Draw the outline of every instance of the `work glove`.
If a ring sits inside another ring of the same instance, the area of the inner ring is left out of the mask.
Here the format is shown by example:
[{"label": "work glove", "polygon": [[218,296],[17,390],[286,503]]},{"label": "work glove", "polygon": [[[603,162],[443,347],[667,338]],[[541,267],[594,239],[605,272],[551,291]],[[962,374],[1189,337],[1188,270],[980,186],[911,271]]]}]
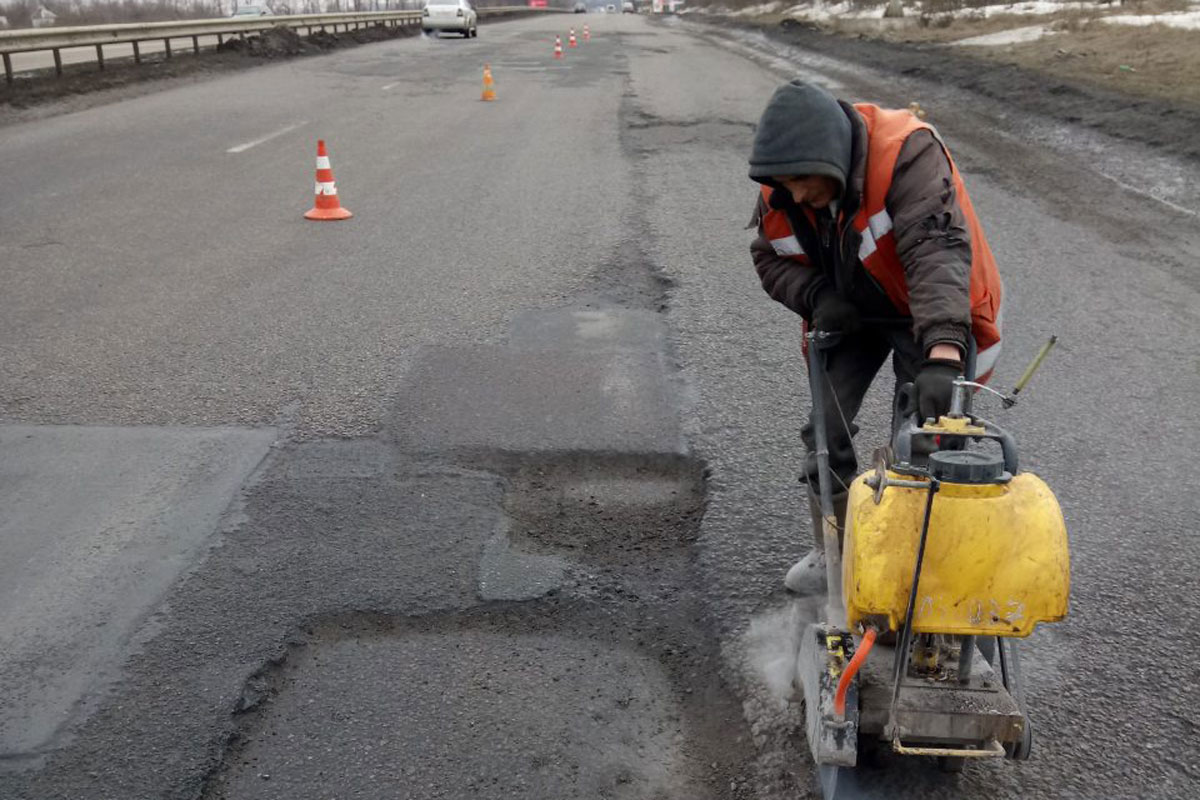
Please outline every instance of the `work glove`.
[{"label": "work glove", "polygon": [[851,334],[859,330],[862,326],[861,319],[857,308],[852,304],[843,298],[834,290],[826,289],[818,297],[813,310],[812,324],[815,329],[823,332]]},{"label": "work glove", "polygon": [[962,374],[963,366],[960,361],[938,358],[929,358],[923,362],[914,382],[917,398],[917,405],[921,422],[930,418],[936,419],[949,411],[953,392],[953,381]]}]

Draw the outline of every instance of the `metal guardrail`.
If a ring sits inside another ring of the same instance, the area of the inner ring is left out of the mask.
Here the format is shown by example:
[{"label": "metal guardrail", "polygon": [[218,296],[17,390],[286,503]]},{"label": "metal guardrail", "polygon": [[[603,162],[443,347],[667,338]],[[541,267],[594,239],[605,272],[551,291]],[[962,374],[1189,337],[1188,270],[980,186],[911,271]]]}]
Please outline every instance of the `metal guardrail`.
[{"label": "metal guardrail", "polygon": [[[220,45],[227,35],[243,36],[281,26],[295,29],[307,28],[309,34],[315,29],[352,30],[369,25],[397,26],[419,24],[423,12],[419,10],[401,11],[351,12],[327,14],[266,16],[249,18],[229,18],[70,27],[52,29],[40,28],[0,32],[0,56],[3,60],[6,81],[11,84],[14,80],[10,54],[48,50],[53,51],[56,73],[62,75],[61,49],[77,47],[95,47],[98,67],[104,69],[104,44],[132,43],[135,63],[142,63],[138,43],[144,41],[163,41],[166,58],[172,57],[171,39],[191,39],[195,55],[200,53],[199,37],[216,35]],[[534,9],[524,6],[478,8],[479,17],[528,12],[558,11],[562,9]]]}]

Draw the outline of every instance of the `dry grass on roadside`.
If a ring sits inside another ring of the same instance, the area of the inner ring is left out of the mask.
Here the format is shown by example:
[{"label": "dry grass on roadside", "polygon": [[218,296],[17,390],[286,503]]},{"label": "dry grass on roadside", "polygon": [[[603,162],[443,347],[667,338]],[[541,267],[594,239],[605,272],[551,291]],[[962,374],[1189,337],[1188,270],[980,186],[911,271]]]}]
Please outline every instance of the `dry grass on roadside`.
[{"label": "dry grass on roadside", "polygon": [[1028,43],[995,48],[975,48],[977,55],[1132,94],[1151,96],[1200,107],[1200,31],[1188,31],[1159,26],[1133,27],[1099,23],[1078,31],[1069,31]]},{"label": "dry grass on roadside", "polygon": [[[843,18],[798,23],[844,37],[912,44],[946,44],[973,37],[1042,25],[1051,32],[1036,41],[995,45],[953,47],[962,56],[1017,65],[1046,75],[1049,86],[1058,78],[1200,109],[1200,30],[1187,30],[1160,25],[1136,26],[1105,23],[1103,18],[1112,14],[1176,12],[1195,8],[1194,0],[1128,0],[1102,8],[1066,8],[1049,15],[996,14],[988,17],[962,10],[978,7],[989,0],[924,0],[920,6],[927,11],[953,6],[960,13],[919,16],[911,6],[905,19]],[[774,28],[785,16],[779,13],[754,18],[753,24]],[[864,8],[884,5],[887,0],[860,0]]]},{"label": "dry grass on roadside", "polygon": [[[1136,95],[1142,95],[1200,107],[1200,30],[1185,30],[1159,25],[1142,26],[1114,25],[1101,21],[1108,11],[1070,9],[1046,16],[997,15],[986,18],[966,16],[934,18],[934,22],[911,17],[901,21],[850,19],[833,20],[819,26],[834,34],[906,43],[937,44],[1029,26],[1045,25],[1052,33],[1032,42],[998,45],[961,47],[962,54],[1016,65],[1055,76]],[[1131,11],[1162,12],[1190,7],[1185,0],[1128,0],[1125,6],[1112,9],[1126,14]]]},{"label": "dry grass on roadside", "polygon": [[1115,9],[1116,13],[1153,14],[1188,11],[1193,8],[1192,0],[1123,0],[1119,7]]},{"label": "dry grass on roadside", "polygon": [[986,18],[941,16],[921,18],[912,15],[902,20],[887,21],[872,19],[834,19],[822,24],[823,28],[842,35],[863,35],[869,38],[879,38],[889,41],[915,43],[933,43],[948,42],[974,36],[988,34],[1030,25],[1042,24],[1043,20],[1017,15],[1001,14]]}]

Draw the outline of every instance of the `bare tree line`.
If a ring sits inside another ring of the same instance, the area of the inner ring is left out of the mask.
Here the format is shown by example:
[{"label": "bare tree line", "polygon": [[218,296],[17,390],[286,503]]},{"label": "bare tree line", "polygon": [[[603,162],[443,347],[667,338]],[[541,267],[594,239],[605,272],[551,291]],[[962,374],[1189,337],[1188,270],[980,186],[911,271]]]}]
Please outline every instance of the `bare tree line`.
[{"label": "bare tree line", "polygon": [[[276,14],[303,14],[420,9],[425,0],[82,0],[0,0],[0,17],[6,17],[9,28],[25,28],[33,26],[33,19],[43,7],[55,16],[53,23],[55,27],[118,23],[167,21],[183,19],[224,17],[233,13],[239,5],[266,5]],[[475,0],[474,5],[481,7],[524,4],[519,0]]]}]

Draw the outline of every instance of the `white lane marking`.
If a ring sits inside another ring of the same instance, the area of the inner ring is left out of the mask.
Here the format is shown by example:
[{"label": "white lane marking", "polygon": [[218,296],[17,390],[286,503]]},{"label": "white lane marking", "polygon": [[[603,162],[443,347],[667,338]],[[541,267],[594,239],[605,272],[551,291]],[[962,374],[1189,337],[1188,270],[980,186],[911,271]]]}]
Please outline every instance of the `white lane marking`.
[{"label": "white lane marking", "polygon": [[307,121],[300,121],[271,133],[258,139],[229,148],[226,153],[240,153],[290,132],[302,126],[307,124]]},{"label": "white lane marking", "polygon": [[393,88],[398,85],[400,84],[398,83],[392,83],[382,87],[382,91],[387,91]]},{"label": "white lane marking", "polygon": [[1200,213],[1192,209],[1188,208],[1152,194],[1129,184],[1113,176],[1103,172],[1098,172],[1101,176],[1111,181],[1123,189],[1139,196],[1159,203],[1179,212],[1195,217],[1200,217]]}]

